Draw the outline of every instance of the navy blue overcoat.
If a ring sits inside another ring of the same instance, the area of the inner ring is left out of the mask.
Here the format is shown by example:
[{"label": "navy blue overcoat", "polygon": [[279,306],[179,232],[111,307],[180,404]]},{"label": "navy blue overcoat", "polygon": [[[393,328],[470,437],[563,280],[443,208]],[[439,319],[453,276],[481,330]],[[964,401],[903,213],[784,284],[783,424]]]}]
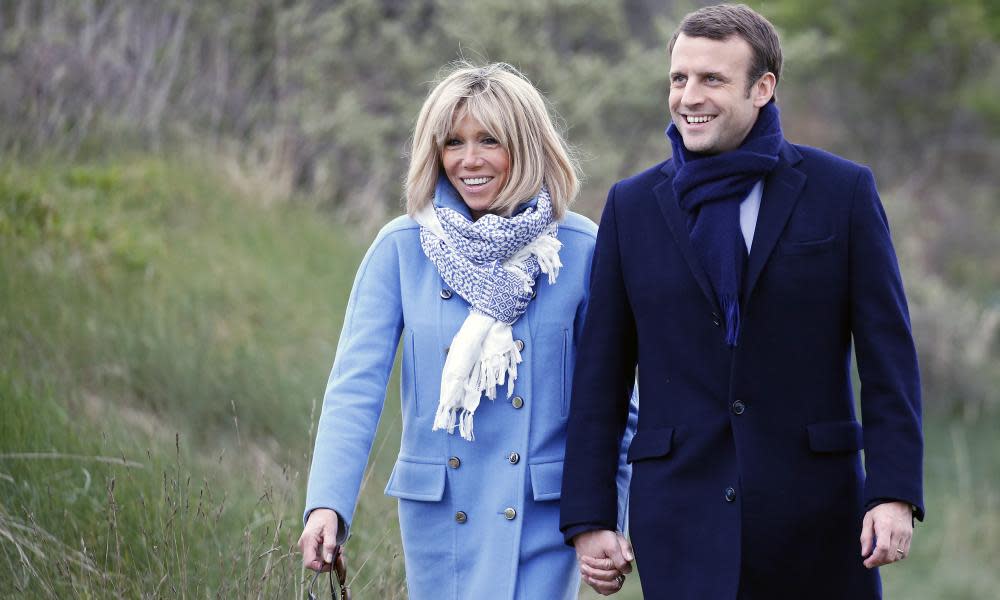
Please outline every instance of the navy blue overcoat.
[{"label": "navy blue overcoat", "polygon": [[[887,498],[910,502],[922,519],[922,451],[919,376],[904,293],[884,211],[869,169],[819,150],[783,143],[778,167],[767,177],[741,297],[742,328],[736,348],[727,346],[715,296],[690,242],[687,228],[670,183],[675,170],[670,160],[613,186],[602,217],[592,268],[590,303],[578,350],[563,481],[560,528],[571,535],[582,528],[615,528],[617,511],[615,480],[618,442],[627,419],[629,392],[636,370],[642,394],[637,432],[627,453],[633,468],[630,498],[630,530],[646,599],[864,599],[881,597],[878,573],[863,568],[859,540],[864,508]],[[852,337],[861,379],[861,421],[856,414],[851,381]]]}]

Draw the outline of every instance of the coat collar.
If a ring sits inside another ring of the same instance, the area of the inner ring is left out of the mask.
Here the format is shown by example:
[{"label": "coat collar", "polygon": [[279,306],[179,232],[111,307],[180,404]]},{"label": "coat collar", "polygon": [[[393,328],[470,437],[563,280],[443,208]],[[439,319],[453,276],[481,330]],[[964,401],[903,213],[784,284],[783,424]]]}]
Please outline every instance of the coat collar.
[{"label": "coat collar", "polygon": [[[795,148],[785,140],[779,151],[779,161],[776,167],[765,179],[763,195],[757,221],[747,269],[744,275],[743,302],[744,308],[766,263],[794,207],[806,179],[805,175],[794,166],[803,158]],[[674,194],[671,180],[676,172],[674,161],[670,159],[659,169],[665,178],[652,188],[673,237],[700,288],[715,312],[719,313],[719,306],[706,273],[692,247],[685,217]]]},{"label": "coat collar", "polygon": [[806,175],[794,166],[802,160],[801,154],[786,140],[779,151],[779,162],[773,171],[765,178],[764,189],[749,258],[747,271],[744,277],[742,301],[744,312],[760,275],[770,256],[793,210],[806,181]]}]

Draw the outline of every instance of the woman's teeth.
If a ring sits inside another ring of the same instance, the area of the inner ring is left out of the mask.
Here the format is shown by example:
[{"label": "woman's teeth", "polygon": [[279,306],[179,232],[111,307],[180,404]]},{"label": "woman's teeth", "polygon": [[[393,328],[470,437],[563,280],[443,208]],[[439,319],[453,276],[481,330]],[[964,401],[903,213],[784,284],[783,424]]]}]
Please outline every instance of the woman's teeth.
[{"label": "woman's teeth", "polygon": [[481,177],[477,178],[466,178],[462,179],[463,183],[471,186],[482,185],[490,181],[491,177]]}]

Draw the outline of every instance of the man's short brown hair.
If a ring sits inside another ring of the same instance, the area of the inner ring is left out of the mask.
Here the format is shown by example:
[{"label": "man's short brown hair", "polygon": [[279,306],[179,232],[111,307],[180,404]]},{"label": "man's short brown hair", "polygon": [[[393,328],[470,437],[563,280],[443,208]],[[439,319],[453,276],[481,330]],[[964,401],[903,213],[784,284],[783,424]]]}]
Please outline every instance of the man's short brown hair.
[{"label": "man's short brown hair", "polygon": [[689,14],[683,19],[669,42],[668,51],[672,53],[675,42],[681,33],[690,37],[702,37],[721,41],[737,34],[750,45],[753,55],[748,74],[748,91],[757,80],[767,72],[774,73],[775,83],[779,80],[782,66],[782,54],[777,33],[772,24],[764,17],[744,4],[720,4],[703,8]]}]

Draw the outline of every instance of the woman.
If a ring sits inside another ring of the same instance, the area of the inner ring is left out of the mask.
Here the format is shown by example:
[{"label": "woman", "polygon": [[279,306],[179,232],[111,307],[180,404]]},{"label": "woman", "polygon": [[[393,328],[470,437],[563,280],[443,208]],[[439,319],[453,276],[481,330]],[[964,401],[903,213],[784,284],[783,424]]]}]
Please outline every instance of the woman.
[{"label": "woman", "polygon": [[[406,184],[407,214],[383,227],[358,269],[324,401],[308,485],[304,531],[299,542],[307,568],[322,569],[334,545],[346,539],[400,336],[403,350],[401,385],[402,433],[400,453],[384,493],[398,498],[409,598],[576,598],[578,583],[574,550],[565,544],[558,528],[559,497],[574,350],[586,305],[589,269],[597,229],[590,220],[566,210],[579,188],[574,165],[535,88],[510,65],[495,64],[480,68],[461,66],[435,87],[423,105],[416,124]],[[627,470],[623,468],[619,489],[627,485]]]}]

